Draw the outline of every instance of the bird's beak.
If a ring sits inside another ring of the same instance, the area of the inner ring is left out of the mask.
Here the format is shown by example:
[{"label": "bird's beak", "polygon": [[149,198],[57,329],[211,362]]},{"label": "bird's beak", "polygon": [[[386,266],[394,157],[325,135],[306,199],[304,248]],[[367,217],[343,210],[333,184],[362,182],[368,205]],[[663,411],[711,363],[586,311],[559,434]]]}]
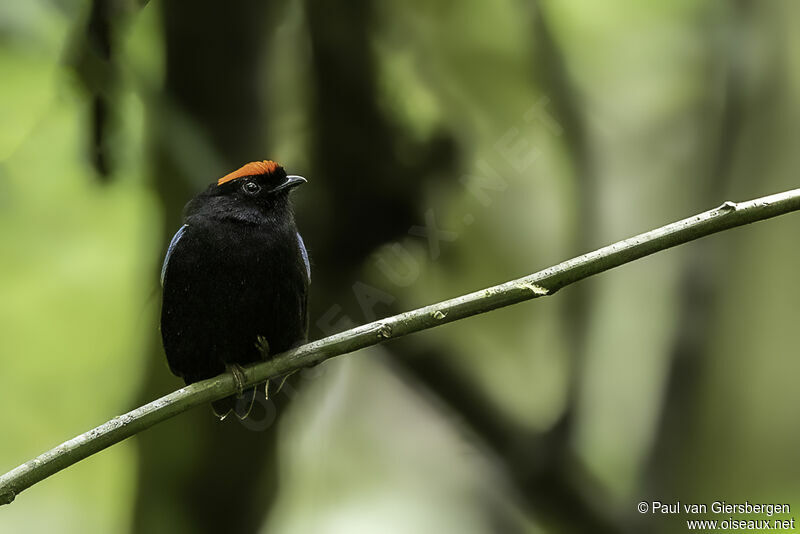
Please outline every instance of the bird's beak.
[{"label": "bird's beak", "polygon": [[288,175],[286,181],[274,188],[272,192],[277,192],[286,189],[290,189],[307,182],[307,181],[304,177],[296,175]]}]

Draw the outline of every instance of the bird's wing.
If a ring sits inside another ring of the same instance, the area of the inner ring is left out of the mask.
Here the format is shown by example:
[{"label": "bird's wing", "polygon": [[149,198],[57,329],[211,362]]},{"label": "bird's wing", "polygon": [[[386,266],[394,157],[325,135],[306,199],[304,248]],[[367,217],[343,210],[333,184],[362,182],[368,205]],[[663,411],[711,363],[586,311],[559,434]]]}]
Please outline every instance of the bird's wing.
[{"label": "bird's wing", "polygon": [[[299,342],[300,345],[308,340],[308,330],[309,322],[307,302],[308,302],[308,288],[307,285],[303,292],[302,291],[300,317],[303,324],[303,338]],[[299,232],[296,233],[298,244],[304,263],[306,270],[308,284],[311,284],[311,272],[309,256],[303,240]]]},{"label": "bird's wing", "polygon": [[172,238],[168,247],[162,267],[161,272],[160,278],[162,287],[163,287],[167,268],[169,260],[177,245],[180,240],[189,226],[185,223],[175,234]]},{"label": "bird's wing", "polygon": [[306,269],[307,274],[307,278],[310,284],[311,278],[311,271],[309,258],[308,253],[303,240],[299,232],[296,233],[299,246],[303,259]]}]

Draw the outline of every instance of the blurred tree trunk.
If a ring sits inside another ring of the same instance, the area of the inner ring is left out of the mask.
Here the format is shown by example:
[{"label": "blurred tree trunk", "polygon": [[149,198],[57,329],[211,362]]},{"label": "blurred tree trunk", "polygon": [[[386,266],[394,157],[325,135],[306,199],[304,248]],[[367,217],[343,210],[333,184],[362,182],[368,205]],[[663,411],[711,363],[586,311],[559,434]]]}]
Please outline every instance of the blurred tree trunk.
[{"label": "blurred tree trunk", "polygon": [[[644,476],[647,491],[657,490],[665,502],[673,496],[684,498],[688,487],[692,484],[692,473],[674,466],[693,465],[688,461],[695,453],[697,443],[692,437],[700,424],[697,414],[709,376],[709,352],[719,312],[723,278],[721,271],[731,253],[712,240],[701,247],[693,247],[688,255],[681,274],[678,320],[672,343],[663,408]],[[727,18],[721,45],[709,37],[709,64],[723,66],[724,80],[722,85],[709,85],[708,102],[721,101],[721,112],[707,121],[716,130],[709,133],[710,145],[698,151],[699,168],[702,175],[697,178],[704,186],[697,192],[704,205],[712,205],[727,197],[734,174],[738,146],[751,108],[771,99],[753,95],[751,103],[746,92],[745,60],[750,43],[739,36],[751,34],[747,28],[754,6],[744,1],[735,1],[725,6]]]},{"label": "blurred tree trunk", "polygon": [[[442,400],[488,448],[513,485],[522,507],[558,532],[619,532],[602,502],[594,502],[597,496],[605,494],[571,451],[573,435],[573,419],[585,350],[590,294],[590,286],[578,285],[564,294],[564,337],[569,339],[571,375],[565,408],[556,424],[544,434],[534,432],[506,415],[489,392],[483,392],[466,378],[462,370],[451,364],[437,348],[423,346],[416,340],[402,345],[410,346],[411,356],[398,361]],[[575,211],[582,218],[576,225],[572,248],[575,255],[589,251],[593,242],[592,230],[596,224],[595,200],[597,187],[591,146],[581,103],[569,77],[563,56],[542,10],[533,3],[531,22],[534,48],[532,69],[543,93],[549,100],[550,108],[563,133],[563,142],[576,186]]]},{"label": "blurred tree trunk", "polygon": [[[312,332],[314,318],[322,316],[332,302],[342,305],[345,313],[353,317],[362,317],[353,300],[351,287],[367,257],[381,245],[406,234],[409,227],[420,220],[422,184],[439,177],[447,177],[455,182],[453,143],[449,135],[441,133],[429,140],[415,140],[379,107],[375,62],[370,32],[373,16],[373,0],[355,0],[343,3],[333,3],[322,0],[305,0],[311,43],[314,89],[312,107],[313,131],[311,153],[313,187],[325,189],[318,197],[324,205],[320,207],[325,216],[310,220],[304,228],[311,238],[314,263],[324,267],[314,272],[316,308],[312,302]],[[404,148],[402,157],[398,152],[398,147]],[[325,291],[323,300],[319,298],[320,291]]]},{"label": "blurred tree trunk", "polygon": [[118,30],[137,9],[130,0],[92,0],[84,23],[76,24],[65,54],[67,63],[73,67],[90,100],[88,136],[86,144],[96,177],[101,183],[109,183],[113,178],[114,167],[109,144],[109,140],[116,126],[114,112],[116,105],[119,82],[119,68],[116,48]]},{"label": "blurred tree trunk", "polygon": [[[265,44],[272,27],[269,23],[270,4],[259,0],[235,2],[222,8],[219,3],[205,0],[187,4],[173,0],[162,3],[166,49],[166,76],[162,100],[151,105],[150,125],[154,186],[165,208],[164,234],[167,241],[179,226],[183,204],[207,183],[247,161],[263,158],[265,125],[259,90]],[[217,422],[211,410],[195,410],[138,437],[139,468],[133,532],[240,533],[257,531],[276,489],[274,469],[265,469],[265,464],[274,465],[275,431],[251,431],[234,421]],[[166,366],[158,332],[154,329],[147,379],[139,399],[147,402],[179,385]],[[182,117],[198,138],[209,140],[224,168],[199,168],[191,162],[211,160],[207,155],[186,153],[175,117]],[[190,177],[189,171],[202,174]]]}]

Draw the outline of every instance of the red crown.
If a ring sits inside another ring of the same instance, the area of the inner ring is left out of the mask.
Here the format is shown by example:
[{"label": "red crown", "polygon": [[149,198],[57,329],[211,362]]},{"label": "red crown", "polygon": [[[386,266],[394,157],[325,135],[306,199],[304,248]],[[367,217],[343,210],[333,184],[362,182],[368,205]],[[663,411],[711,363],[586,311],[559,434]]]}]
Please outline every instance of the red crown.
[{"label": "red crown", "polygon": [[218,186],[241,177],[269,174],[281,167],[276,162],[269,160],[265,160],[263,161],[257,161],[248,163],[237,170],[230,173],[219,179],[217,183]]}]

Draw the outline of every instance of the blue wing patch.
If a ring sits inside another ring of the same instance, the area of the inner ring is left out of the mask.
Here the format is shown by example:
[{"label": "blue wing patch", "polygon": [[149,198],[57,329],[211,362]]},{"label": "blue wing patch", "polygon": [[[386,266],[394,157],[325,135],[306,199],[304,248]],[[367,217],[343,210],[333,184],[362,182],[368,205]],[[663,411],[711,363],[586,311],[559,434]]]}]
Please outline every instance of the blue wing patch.
[{"label": "blue wing patch", "polygon": [[300,250],[303,258],[307,273],[307,277],[310,284],[311,279],[311,275],[310,264],[308,253],[303,240],[299,232],[297,234],[297,238]]},{"label": "blue wing patch", "polygon": [[177,244],[180,240],[189,226],[185,223],[174,235],[171,240],[162,266],[160,278],[162,287],[163,287],[166,272],[169,260]]}]

